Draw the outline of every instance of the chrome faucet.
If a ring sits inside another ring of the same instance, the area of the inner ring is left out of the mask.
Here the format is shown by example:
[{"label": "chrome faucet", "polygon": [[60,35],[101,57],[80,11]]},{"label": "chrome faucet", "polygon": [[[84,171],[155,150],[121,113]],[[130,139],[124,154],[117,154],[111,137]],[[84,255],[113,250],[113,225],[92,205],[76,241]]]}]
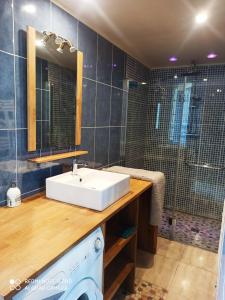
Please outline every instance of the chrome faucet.
[{"label": "chrome faucet", "polygon": [[75,158],[73,161],[73,169],[72,174],[75,175],[79,175],[77,172],[79,168],[77,167],[81,166],[85,167],[88,165],[84,163],[77,163],[77,161]]}]

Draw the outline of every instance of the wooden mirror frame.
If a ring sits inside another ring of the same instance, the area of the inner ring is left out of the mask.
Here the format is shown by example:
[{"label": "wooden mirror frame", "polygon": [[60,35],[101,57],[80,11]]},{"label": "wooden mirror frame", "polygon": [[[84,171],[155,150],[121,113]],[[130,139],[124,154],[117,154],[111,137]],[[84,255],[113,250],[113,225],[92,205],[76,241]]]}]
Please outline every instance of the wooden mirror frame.
[{"label": "wooden mirror frame", "polygon": [[[36,151],[36,131],[37,133],[36,124],[36,42],[36,29],[30,26],[27,26],[27,110],[28,142],[28,151]],[[82,92],[83,70],[83,53],[77,50],[75,54],[76,64],[77,68],[76,77],[76,93],[75,104],[76,108],[75,125],[75,145],[81,145],[81,131],[82,109]]]}]

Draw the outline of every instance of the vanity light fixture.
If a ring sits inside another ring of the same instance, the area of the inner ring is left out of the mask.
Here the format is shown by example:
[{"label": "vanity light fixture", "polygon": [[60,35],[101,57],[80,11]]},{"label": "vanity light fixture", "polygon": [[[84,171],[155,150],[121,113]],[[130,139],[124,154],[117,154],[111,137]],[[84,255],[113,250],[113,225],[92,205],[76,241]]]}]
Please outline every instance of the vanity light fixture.
[{"label": "vanity light fixture", "polygon": [[41,43],[45,46],[47,42],[52,36],[55,37],[56,36],[55,33],[46,31],[43,31],[43,34],[44,36],[41,41],[43,42]]},{"label": "vanity light fixture", "polygon": [[[47,31],[43,31],[43,34],[44,36],[41,41],[43,47],[44,46],[45,46],[48,40],[52,37],[54,38],[55,42],[56,45],[60,45],[59,46],[56,50],[60,53],[63,53],[63,50],[66,45],[68,46],[70,53],[72,53],[76,51],[76,49],[69,40],[65,39],[64,38],[60,36],[55,34],[55,33]],[[39,40],[37,45],[40,46],[41,46],[40,42]]]},{"label": "vanity light fixture", "polygon": [[65,40],[65,41],[68,46],[70,50],[70,53],[72,53],[76,51],[76,49],[69,40]]},{"label": "vanity light fixture", "polygon": [[63,43],[64,39],[60,36],[56,36],[55,41],[56,44],[61,45],[59,44]]}]

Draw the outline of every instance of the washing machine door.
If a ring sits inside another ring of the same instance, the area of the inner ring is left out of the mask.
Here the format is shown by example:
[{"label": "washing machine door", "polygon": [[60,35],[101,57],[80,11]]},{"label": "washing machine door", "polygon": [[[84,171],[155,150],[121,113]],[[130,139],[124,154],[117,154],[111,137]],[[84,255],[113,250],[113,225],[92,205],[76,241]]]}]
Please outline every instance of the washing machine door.
[{"label": "washing machine door", "polygon": [[103,296],[102,293],[93,279],[89,278],[85,278],[78,282],[73,288],[70,292],[65,298],[65,300],[103,300]]}]

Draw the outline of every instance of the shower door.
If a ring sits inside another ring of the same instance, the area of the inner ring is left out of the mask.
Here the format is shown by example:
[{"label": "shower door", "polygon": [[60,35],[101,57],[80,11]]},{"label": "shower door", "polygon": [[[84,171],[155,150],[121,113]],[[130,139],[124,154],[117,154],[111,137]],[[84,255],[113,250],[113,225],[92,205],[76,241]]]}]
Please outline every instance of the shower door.
[{"label": "shower door", "polygon": [[189,68],[184,68],[152,71],[150,85],[150,91],[149,96],[150,100],[147,119],[144,168],[151,170],[159,170],[165,173],[167,182],[166,187],[165,207],[173,211],[181,211],[196,216],[208,217],[219,220],[221,218],[223,203],[225,196],[225,130],[225,94],[224,90],[225,82],[225,66],[205,66],[203,67],[197,67],[194,71]]},{"label": "shower door", "polygon": [[184,211],[192,214],[217,219],[221,218],[223,202],[225,197],[224,180],[224,116],[225,118],[224,110],[225,106],[224,97],[220,84],[211,76],[209,72],[204,74],[204,69],[194,73],[184,74],[184,88],[183,111],[180,134],[176,179],[176,187],[174,201],[174,209]]}]

